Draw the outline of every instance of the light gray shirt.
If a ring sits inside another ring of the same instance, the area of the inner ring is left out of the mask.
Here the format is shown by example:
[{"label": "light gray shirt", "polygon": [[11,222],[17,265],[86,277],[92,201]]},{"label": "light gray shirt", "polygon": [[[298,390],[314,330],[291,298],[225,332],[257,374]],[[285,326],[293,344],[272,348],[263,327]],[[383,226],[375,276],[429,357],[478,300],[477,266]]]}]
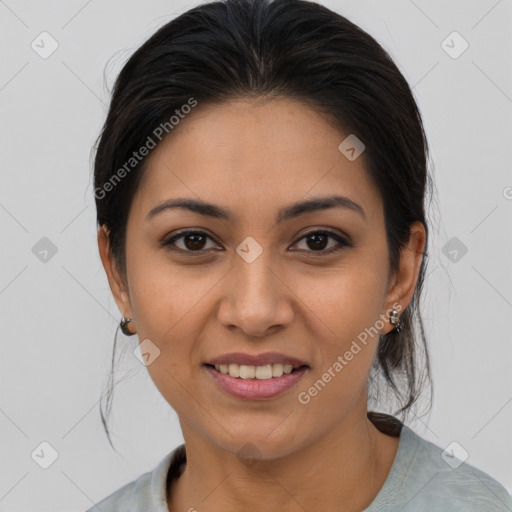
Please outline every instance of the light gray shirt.
[{"label": "light gray shirt", "polygon": [[[372,503],[363,512],[512,512],[512,499],[504,487],[490,476],[465,462],[461,463],[452,457],[450,452],[442,457],[443,449],[422,438],[404,424],[401,431],[398,449],[387,479]],[[153,471],[145,473],[135,480],[122,487],[85,512],[169,512],[166,499],[167,476],[177,478],[187,462],[183,443],[165,456]]]}]

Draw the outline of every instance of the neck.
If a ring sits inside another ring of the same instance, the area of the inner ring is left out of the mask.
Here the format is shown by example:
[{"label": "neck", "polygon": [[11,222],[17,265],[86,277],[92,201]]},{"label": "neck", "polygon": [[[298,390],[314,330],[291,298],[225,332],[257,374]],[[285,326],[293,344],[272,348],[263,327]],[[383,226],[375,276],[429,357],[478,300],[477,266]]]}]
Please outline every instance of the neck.
[{"label": "neck", "polygon": [[258,460],[251,464],[243,464],[235,453],[229,452],[198,436],[184,436],[186,441],[187,464],[183,474],[171,484],[168,494],[169,509],[173,512],[179,510],[202,510],[210,512],[228,512],[242,509],[259,510],[264,502],[266,512],[295,512],[307,510],[322,510],[326,512],[343,512],[359,511],[370,505],[385,481],[397,450],[399,438],[390,437],[378,431],[365,416],[355,421],[346,421],[317,441],[284,457],[268,460]]}]

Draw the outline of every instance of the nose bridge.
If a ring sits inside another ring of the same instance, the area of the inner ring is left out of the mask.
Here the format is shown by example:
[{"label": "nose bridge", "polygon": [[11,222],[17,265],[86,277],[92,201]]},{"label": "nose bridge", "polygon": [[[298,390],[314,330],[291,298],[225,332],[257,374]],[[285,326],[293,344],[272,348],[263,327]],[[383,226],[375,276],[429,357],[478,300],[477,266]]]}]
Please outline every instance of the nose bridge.
[{"label": "nose bridge", "polygon": [[264,306],[269,308],[273,306],[277,291],[276,289],[275,277],[269,268],[271,265],[271,258],[270,251],[262,251],[253,261],[246,259],[242,256],[237,255],[234,259],[234,296],[242,309],[260,309]]},{"label": "nose bridge", "polygon": [[[268,328],[279,324],[283,325],[290,321],[292,313],[286,292],[287,288],[282,284],[272,268],[272,256],[270,251],[262,250],[256,258],[246,256],[256,249],[249,240],[248,246],[240,245],[234,258],[229,285],[228,300],[223,304],[219,313],[221,322],[225,325],[235,325],[252,335],[263,335]],[[241,249],[247,251],[240,254]]]}]

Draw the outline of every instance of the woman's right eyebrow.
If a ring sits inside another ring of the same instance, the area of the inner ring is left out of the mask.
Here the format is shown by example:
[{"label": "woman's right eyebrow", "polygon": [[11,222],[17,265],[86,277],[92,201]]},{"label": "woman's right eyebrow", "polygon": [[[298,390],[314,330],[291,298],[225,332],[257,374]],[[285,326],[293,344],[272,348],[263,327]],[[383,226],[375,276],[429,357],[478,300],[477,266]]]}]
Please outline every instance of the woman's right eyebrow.
[{"label": "woman's right eyebrow", "polygon": [[[344,196],[334,195],[335,196],[319,197],[304,201],[300,201],[281,209],[278,213],[276,219],[276,224],[284,222],[308,213],[333,208],[344,208],[356,212],[366,220],[366,214],[362,206],[349,198]],[[165,211],[176,209],[185,209],[201,215],[232,222],[237,218],[234,214],[226,208],[201,200],[190,198],[172,198],[164,201],[150,210],[146,217],[147,222],[157,215]]]}]

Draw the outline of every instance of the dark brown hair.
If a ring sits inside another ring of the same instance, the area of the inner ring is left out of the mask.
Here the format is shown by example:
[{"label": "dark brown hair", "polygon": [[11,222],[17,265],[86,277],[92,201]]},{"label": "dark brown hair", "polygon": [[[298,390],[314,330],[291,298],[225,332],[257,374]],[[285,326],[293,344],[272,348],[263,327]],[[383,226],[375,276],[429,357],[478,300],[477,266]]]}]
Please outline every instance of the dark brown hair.
[{"label": "dark brown hair", "polygon": [[[165,123],[192,98],[201,105],[219,103],[233,98],[256,97],[284,97],[302,102],[313,108],[345,133],[355,134],[365,145],[364,156],[368,173],[380,192],[384,207],[390,267],[394,272],[398,267],[401,250],[408,241],[412,222],[421,221],[428,233],[425,211],[426,190],[432,185],[427,166],[428,148],[421,117],[410,87],[388,54],[374,38],[344,17],[314,2],[303,0],[227,0],[201,4],[164,25],[133,54],[124,66],[116,80],[107,117],[98,140],[94,166],[94,181],[98,226],[105,225],[108,229],[113,256],[125,278],[125,233],[130,205],[144,171],[146,158],[114,182],[135,151],[144,146],[157,127]],[[370,382],[373,386],[370,395],[377,400],[378,381],[383,380],[398,402],[399,408],[394,414],[404,414],[416,403],[427,380],[431,383],[429,359],[423,324],[419,308],[427,258],[425,249],[412,302],[401,315],[403,330],[399,333],[395,330],[381,336]],[[107,417],[110,410],[113,385],[111,376],[107,406]],[[111,442],[103,411],[100,404],[102,421]],[[115,339],[111,365],[114,370]]]}]

